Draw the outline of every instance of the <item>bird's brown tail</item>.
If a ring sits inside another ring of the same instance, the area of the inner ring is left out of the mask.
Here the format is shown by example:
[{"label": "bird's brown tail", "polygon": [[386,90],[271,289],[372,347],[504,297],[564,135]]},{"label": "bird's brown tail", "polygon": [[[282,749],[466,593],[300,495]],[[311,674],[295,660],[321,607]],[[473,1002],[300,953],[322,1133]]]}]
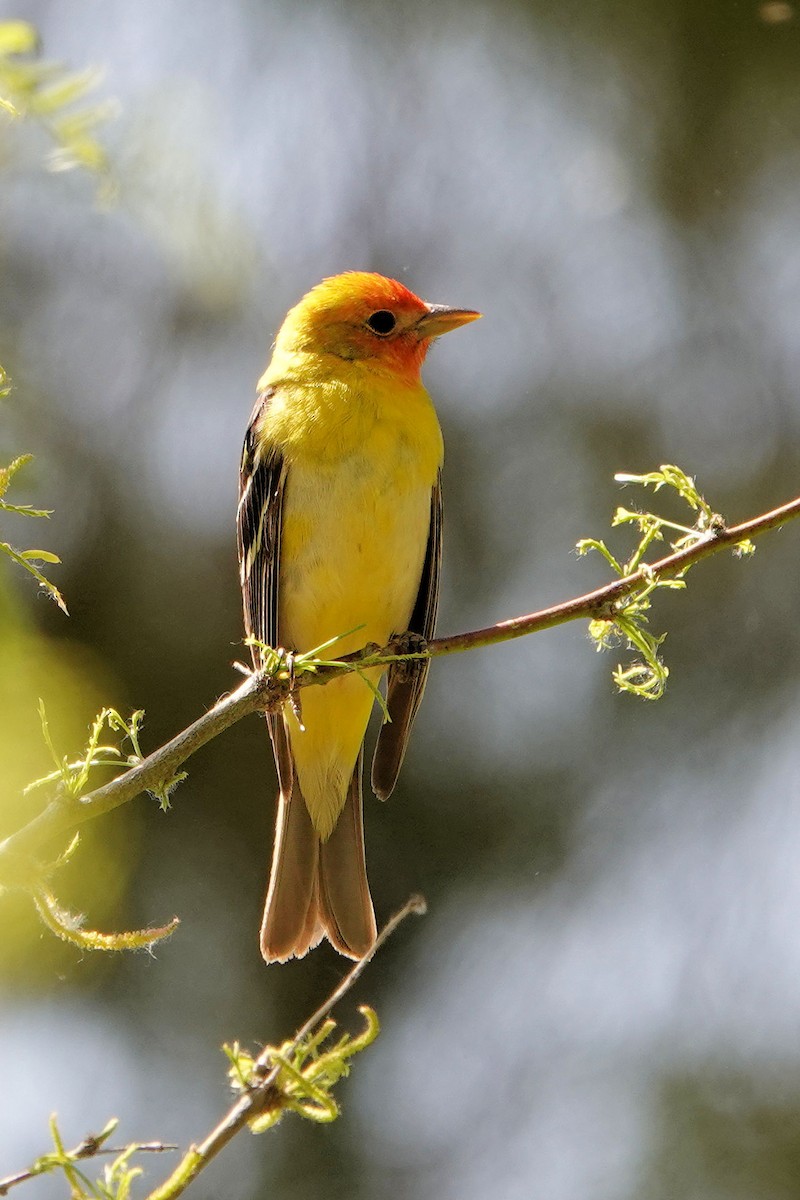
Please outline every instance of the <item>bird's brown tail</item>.
[{"label": "bird's brown tail", "polygon": [[366,872],[363,829],[361,780],[362,758],[360,754],[353,773],[342,812],[329,838],[322,842],[314,827],[295,776],[288,796],[284,791],[279,794],[271,874],[261,931],[261,951],[267,963],[302,956],[325,936],[340,953],[352,958],[361,958],[376,939],[376,925]]}]

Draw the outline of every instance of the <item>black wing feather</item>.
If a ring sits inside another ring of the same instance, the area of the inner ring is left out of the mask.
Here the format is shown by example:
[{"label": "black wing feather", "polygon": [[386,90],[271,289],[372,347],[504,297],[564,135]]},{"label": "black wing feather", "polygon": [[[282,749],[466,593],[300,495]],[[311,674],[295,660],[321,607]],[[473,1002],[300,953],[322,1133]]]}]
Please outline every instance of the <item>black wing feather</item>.
[{"label": "black wing feather", "polygon": [[[237,542],[246,634],[272,647],[279,647],[278,606],[282,504],[285,481],[285,469],[280,451],[263,444],[258,435],[259,424],[274,394],[273,388],[259,394],[246,431],[240,471],[239,503],[237,513]],[[288,744],[280,716],[268,713],[267,720],[275,754],[281,790],[289,794],[292,782],[292,767]],[[261,656],[257,647],[251,648],[255,668],[261,666]]]},{"label": "black wing feather", "polygon": [[[430,665],[428,660],[412,660],[389,667],[386,701],[390,722],[383,724],[379,734],[372,765],[372,789],[380,799],[387,799],[394,788],[406,750],[413,722],[421,702]],[[428,641],[433,636],[438,606],[442,543],[442,492],[440,471],[432,491],[430,526],[426,553],[418,594],[409,624],[409,632],[421,634]]]}]

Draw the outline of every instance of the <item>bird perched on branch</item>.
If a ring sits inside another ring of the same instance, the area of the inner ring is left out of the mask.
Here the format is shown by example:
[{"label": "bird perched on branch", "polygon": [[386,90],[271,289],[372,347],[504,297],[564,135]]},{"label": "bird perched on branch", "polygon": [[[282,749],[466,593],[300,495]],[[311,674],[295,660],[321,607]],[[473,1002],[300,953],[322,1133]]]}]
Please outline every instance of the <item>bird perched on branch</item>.
[{"label": "bird perched on branch", "polygon": [[[272,361],[258,384],[258,397],[247,429],[241,466],[237,537],[247,635],[269,646],[305,653],[337,637],[335,657],[407,632],[431,638],[436,615],[441,545],[441,497],[442,435],[433,406],[419,376],[431,340],[480,316],[475,311],[425,303],[400,283],[373,273],[350,272],[324,280],[289,311],[277,336]],[[267,717],[279,782],[274,849],[260,945],[267,962],[303,955],[324,936],[345,956],[360,958],[375,941],[376,927],[365,864],[361,787],[363,742],[375,696],[363,677],[352,673],[302,691],[302,715],[289,706]],[[428,662],[416,660],[389,667],[386,700],[390,721],[381,727],[372,765],[372,788],[384,800],[394,787],[425,684]],[[375,687],[386,668],[364,671]]]}]

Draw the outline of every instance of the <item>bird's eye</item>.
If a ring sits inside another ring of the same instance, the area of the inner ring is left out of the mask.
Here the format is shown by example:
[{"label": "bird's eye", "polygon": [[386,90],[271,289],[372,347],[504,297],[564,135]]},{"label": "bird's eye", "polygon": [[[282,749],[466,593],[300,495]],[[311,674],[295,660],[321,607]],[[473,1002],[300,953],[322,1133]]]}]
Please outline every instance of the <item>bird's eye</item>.
[{"label": "bird's eye", "polygon": [[395,315],[390,310],[378,310],[367,319],[366,324],[372,331],[380,336],[387,336],[395,329],[397,322]]}]

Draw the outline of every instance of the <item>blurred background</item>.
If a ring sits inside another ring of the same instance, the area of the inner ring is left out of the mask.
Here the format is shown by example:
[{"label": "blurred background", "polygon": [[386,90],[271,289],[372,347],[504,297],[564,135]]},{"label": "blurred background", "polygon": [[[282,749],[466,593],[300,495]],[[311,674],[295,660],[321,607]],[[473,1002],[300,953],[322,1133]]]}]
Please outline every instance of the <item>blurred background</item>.
[{"label": "blurred background", "polygon": [[[0,566],[0,799],[4,831],[24,822],[40,802],[19,789],[49,767],[35,709],[42,696],[59,750],[75,753],[100,706],[147,710],[143,747],[152,750],[239,682],[230,663],[243,657],[234,532],[238,457],[257,379],[284,311],[321,277],[351,267],[393,274],[430,301],[482,309],[486,319],[435,346],[425,373],[446,433],[446,538],[440,633],[461,631],[566,599],[608,579],[602,563],[574,556],[578,538],[605,535],[615,505],[649,502],[614,485],[613,473],[680,463],[728,520],[742,520],[794,496],[800,479],[800,10],[789,2],[660,0],[366,2],[20,0],[11,13],[38,25],[46,58],[106,70],[98,98],[115,97],[119,113],[102,131],[119,197],[105,205],[87,172],[46,173],[47,137],[19,123],[0,125],[0,358],[16,387],[0,409],[0,460],[35,453],[11,498],[56,510],[45,529],[8,517],[2,537],[55,550],[65,565],[50,569],[71,610],[67,619],[21,574]],[[381,921],[419,889],[431,910],[402,928],[337,1014],[354,1029],[358,1001],[376,1005],[384,1032],[339,1090],[344,1119],[322,1128],[288,1117],[277,1134],[239,1138],[191,1192],[198,1197],[543,1198],[550,1200],[780,1200],[800,1193],[800,641],[797,630],[799,531],[790,527],[761,541],[753,561],[719,556],[690,575],[688,594],[664,596],[654,614],[672,676],[663,702],[651,705],[613,693],[614,654],[597,655],[579,625],[435,664],[410,753],[392,802],[366,805],[369,872]],[[0,1176],[44,1152],[52,1109],[71,1143],[119,1115],[124,1139],[199,1140],[227,1106],[221,1041],[279,1041],[290,1034],[338,981],[346,964],[325,946],[302,961],[266,969],[256,943],[271,840],[274,774],[263,722],[251,717],[195,756],[166,816],[146,797],[86,829],[79,854],[54,882],[60,899],[103,930],[183,919],[178,933],[151,956],[86,956],[46,934],[21,897],[3,897],[0,955]],[[63,1196],[60,1183],[25,1184],[30,1197]]]}]

